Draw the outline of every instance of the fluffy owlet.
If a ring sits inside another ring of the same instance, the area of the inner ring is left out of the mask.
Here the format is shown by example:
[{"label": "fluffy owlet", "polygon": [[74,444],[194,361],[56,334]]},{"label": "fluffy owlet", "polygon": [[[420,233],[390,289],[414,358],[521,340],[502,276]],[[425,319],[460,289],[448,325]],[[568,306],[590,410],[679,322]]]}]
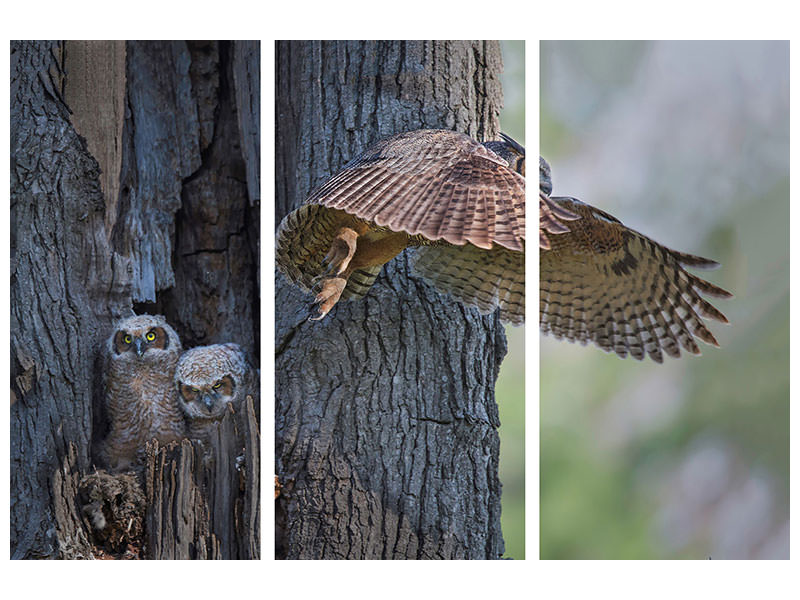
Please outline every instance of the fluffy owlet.
[{"label": "fluffy owlet", "polygon": [[315,321],[324,317],[340,299],[360,299],[366,295],[384,264],[408,247],[420,247],[412,267],[439,290],[486,314],[499,308],[501,320],[518,324],[524,322],[524,267],[525,213],[524,148],[509,138],[480,144],[466,135],[446,130],[420,130],[399,134],[372,145],[310,195],[302,207],[288,214],[280,224],[277,235],[276,258],[279,269],[294,283],[305,290],[314,292],[318,311]]},{"label": "fluffy owlet", "polygon": [[227,404],[232,404],[234,409],[238,409],[241,403],[247,395],[258,396],[258,373],[250,364],[243,350],[236,344],[229,343],[194,348],[185,352],[180,358],[174,376],[180,407],[186,418],[190,437],[207,441],[216,423],[222,419],[227,409]]},{"label": "fluffy owlet", "polygon": [[681,355],[680,347],[693,354],[701,354],[694,337],[717,347],[717,342],[700,317],[727,323],[726,317],[699,294],[730,299],[731,293],[686,271],[683,267],[712,268],[719,265],[715,261],[669,249],[627,227],[611,215],[571,197],[551,197],[550,170],[546,162],[540,158],[540,329],[557,338],[586,344],[592,342],[604,350],[625,358],[629,353],[639,361],[647,355],[658,363],[663,362],[663,353],[676,358]]},{"label": "fluffy owlet", "polygon": [[178,335],[166,322],[164,317],[145,314],[124,319],[118,323],[107,343],[107,360],[105,378],[105,397],[106,409],[110,422],[110,430],[102,445],[101,452],[109,467],[115,470],[125,469],[135,461],[147,442],[154,438],[163,443],[178,440],[185,436],[185,426],[177,401],[177,394],[173,382],[175,367],[181,352],[181,345]]}]

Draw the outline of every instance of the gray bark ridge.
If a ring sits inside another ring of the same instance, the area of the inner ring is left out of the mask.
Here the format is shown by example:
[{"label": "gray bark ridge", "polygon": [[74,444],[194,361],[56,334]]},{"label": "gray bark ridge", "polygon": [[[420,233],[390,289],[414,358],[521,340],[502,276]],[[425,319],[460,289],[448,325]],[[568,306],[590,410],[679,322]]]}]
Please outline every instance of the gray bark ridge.
[{"label": "gray bark ridge", "polygon": [[54,42],[11,43],[12,102],[11,229],[11,353],[12,401],[10,421],[11,451],[11,557],[15,558],[88,557],[92,550],[80,525],[75,499],[79,474],[89,469],[94,358],[92,344],[102,327],[93,314],[100,307],[107,311],[115,301],[103,292],[114,278],[110,249],[105,235],[103,194],[99,182],[100,168],[69,121],[69,110],[62,98],[62,46]]}]

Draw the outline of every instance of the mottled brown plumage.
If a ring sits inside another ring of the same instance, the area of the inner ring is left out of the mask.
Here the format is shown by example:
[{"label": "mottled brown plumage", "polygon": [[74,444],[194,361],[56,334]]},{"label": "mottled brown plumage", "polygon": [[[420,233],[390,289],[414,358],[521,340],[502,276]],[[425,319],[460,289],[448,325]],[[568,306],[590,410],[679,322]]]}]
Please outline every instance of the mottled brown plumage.
[{"label": "mottled brown plumage", "polygon": [[105,406],[110,423],[110,430],[100,449],[102,462],[113,470],[122,470],[133,466],[144,453],[146,443],[154,438],[164,443],[178,440],[185,436],[184,421],[177,403],[177,393],[173,381],[174,371],[181,352],[181,344],[178,335],[166,322],[163,316],[144,314],[123,319],[117,324],[106,345]]},{"label": "mottled brown plumage", "polygon": [[246,396],[253,396],[256,403],[259,395],[258,371],[251,365],[244,351],[236,344],[228,343],[193,348],[183,353],[178,362],[175,372],[174,379],[178,394],[178,403],[186,419],[189,434],[192,438],[209,441],[228,409],[228,404],[238,411]]},{"label": "mottled brown plumage", "polygon": [[409,246],[421,247],[414,261],[415,270],[438,289],[487,314],[499,307],[501,319],[515,323],[524,322],[524,149],[511,139],[481,144],[465,135],[445,130],[420,130],[396,135],[374,144],[316,190],[301,207],[285,217],[278,230],[276,256],[278,267],[291,281],[306,290],[316,290],[320,319],[340,300],[364,297],[385,263]]},{"label": "mottled brown plumage", "polygon": [[694,337],[718,347],[716,340],[700,317],[727,323],[726,317],[699,294],[722,298],[732,297],[730,293],[686,271],[683,267],[712,268],[719,265],[714,261],[672,250],[625,226],[613,216],[570,197],[549,197],[549,189],[543,189],[540,167],[540,199],[546,195],[549,203],[571,215],[558,231],[542,230],[540,218],[540,235],[547,237],[547,245],[540,248],[540,329],[557,338],[586,344],[590,342],[623,358],[630,354],[639,361],[647,355],[660,364],[664,353],[677,358],[681,347],[693,354],[701,354]]}]

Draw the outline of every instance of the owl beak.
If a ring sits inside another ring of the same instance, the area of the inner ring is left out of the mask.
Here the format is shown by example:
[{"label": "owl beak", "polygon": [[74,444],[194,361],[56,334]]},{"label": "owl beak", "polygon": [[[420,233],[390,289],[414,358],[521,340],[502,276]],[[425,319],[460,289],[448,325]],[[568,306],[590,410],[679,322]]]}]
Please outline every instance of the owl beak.
[{"label": "owl beak", "polygon": [[141,357],[143,354],[145,349],[144,344],[142,339],[138,337],[134,339],[134,345],[137,356]]},{"label": "owl beak", "polygon": [[202,397],[202,401],[205,406],[210,410],[214,404],[214,399],[211,394],[204,394]]}]

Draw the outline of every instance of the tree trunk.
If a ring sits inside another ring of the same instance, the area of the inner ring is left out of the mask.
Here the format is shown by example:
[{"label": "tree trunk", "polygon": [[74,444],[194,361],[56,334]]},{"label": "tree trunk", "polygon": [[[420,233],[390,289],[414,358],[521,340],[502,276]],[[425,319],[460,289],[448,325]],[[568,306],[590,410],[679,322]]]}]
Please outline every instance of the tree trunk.
[{"label": "tree trunk", "polygon": [[[187,347],[234,340],[257,357],[260,316],[258,312],[258,89],[259,43],[141,42],[13,42],[11,49],[11,263],[11,557],[16,558],[91,558],[100,553],[78,491],[94,469],[91,447],[105,434],[100,359],[114,321],[135,311],[164,313]],[[221,426],[228,436],[212,473],[178,467],[164,493],[195,486],[204,506],[213,507],[214,515],[195,514],[192,504],[174,507],[168,518],[178,523],[211,519],[207,528],[220,541],[209,557],[252,557],[258,554],[258,484],[257,401],[254,407],[228,419],[238,424]],[[143,546],[134,555],[158,558],[152,515],[164,507],[147,504]],[[180,446],[195,466],[203,462],[203,449],[188,441]],[[169,447],[149,454],[146,472],[171,456]],[[218,463],[238,459],[236,479]],[[202,557],[202,552],[173,552],[175,558]],[[224,504],[232,511],[227,522],[218,514]],[[227,480],[215,479],[224,470]]]},{"label": "tree trunk", "polygon": [[[276,281],[276,472],[280,489],[276,507],[276,557],[300,559],[350,558],[361,559],[461,558],[494,559],[501,556],[498,414],[493,388],[506,347],[504,331],[497,315],[484,316],[438,293],[410,273],[407,252],[388,263],[365,300],[339,303],[321,322],[309,322],[310,298],[278,275]],[[481,141],[496,136],[502,99],[499,73],[502,67],[499,44],[491,42],[278,42],[276,50],[276,224],[313,189],[371,143],[395,133],[422,128],[446,128],[464,132]]]},{"label": "tree trunk", "polygon": [[260,500],[259,478],[260,468],[259,450],[260,440],[252,399],[248,400],[241,413],[226,415],[207,449],[186,440],[161,449],[155,441],[148,446],[145,485],[147,504],[146,539],[147,557],[155,559],[210,559],[259,558]]}]

